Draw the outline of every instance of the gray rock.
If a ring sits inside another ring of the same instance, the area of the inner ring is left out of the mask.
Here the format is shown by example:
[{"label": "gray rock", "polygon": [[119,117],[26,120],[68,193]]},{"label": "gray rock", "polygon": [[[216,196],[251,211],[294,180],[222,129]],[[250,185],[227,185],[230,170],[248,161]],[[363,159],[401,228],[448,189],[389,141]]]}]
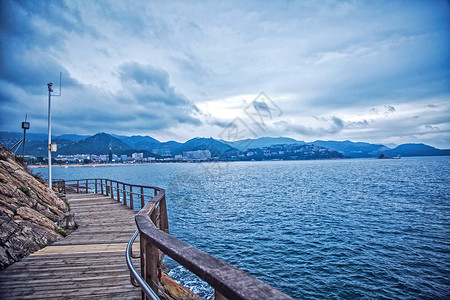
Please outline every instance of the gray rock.
[{"label": "gray rock", "polygon": [[47,186],[28,173],[26,167],[17,162],[14,155],[8,150],[0,144],[0,270],[41,248],[58,240],[62,235],[55,231],[56,226],[55,223],[63,213],[67,212],[68,208],[64,201],[59,198],[55,192],[50,190]]},{"label": "gray rock", "polygon": [[58,224],[60,227],[67,230],[68,229],[70,230],[78,228],[77,227],[77,225],[75,221],[75,214],[73,213],[68,213],[70,212],[66,213],[65,213],[59,217]]}]

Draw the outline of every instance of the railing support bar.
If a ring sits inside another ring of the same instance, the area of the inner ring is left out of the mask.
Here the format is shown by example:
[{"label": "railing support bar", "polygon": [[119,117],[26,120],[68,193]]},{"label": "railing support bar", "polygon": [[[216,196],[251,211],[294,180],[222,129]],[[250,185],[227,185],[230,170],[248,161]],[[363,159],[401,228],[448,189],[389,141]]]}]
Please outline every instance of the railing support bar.
[{"label": "railing support bar", "polygon": [[138,273],[134,267],[131,260],[132,256],[132,246],[135,240],[139,233],[138,229],[134,234],[130,240],[127,245],[126,252],[126,260],[128,267],[130,271],[130,275],[132,279],[132,283],[134,282],[133,281],[139,285],[140,286],[143,293],[143,297],[141,298],[145,299],[145,294],[149,299],[156,300],[160,300],[160,299],[157,295],[147,283],[140,277]]}]

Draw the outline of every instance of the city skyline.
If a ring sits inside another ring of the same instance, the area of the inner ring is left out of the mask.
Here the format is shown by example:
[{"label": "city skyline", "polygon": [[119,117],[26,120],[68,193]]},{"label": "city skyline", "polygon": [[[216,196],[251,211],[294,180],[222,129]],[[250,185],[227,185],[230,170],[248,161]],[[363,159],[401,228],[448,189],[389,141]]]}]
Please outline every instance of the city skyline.
[{"label": "city skyline", "polygon": [[[232,129],[246,129],[240,138],[255,138],[265,136],[283,136],[305,141],[322,140],[346,140],[385,144],[424,143],[443,149],[450,149],[450,50],[450,9],[447,1],[379,1],[371,3],[360,1],[335,1],[225,2],[154,2],[140,1],[129,4],[119,1],[2,1],[1,36],[0,99],[1,131],[18,131],[26,113],[31,124],[30,132],[45,133],[47,127],[48,83],[53,81],[55,93],[59,93],[59,72],[62,71],[62,96],[52,99],[53,134],[71,133],[91,135],[100,132],[128,135],[147,135],[162,141],[174,140],[182,142],[197,136],[227,139],[223,132]],[[248,107],[257,108],[262,91],[273,105],[270,117],[264,120],[264,127],[248,111]]]}]

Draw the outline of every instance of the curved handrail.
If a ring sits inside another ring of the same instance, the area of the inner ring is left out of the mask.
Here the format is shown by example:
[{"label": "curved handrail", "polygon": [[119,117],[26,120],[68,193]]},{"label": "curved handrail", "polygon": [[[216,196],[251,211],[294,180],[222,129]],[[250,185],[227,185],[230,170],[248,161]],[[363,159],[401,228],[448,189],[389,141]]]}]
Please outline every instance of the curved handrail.
[{"label": "curved handrail", "polygon": [[153,300],[160,300],[160,299],[151,288],[147,283],[139,274],[135,268],[132,262],[132,246],[136,238],[139,234],[140,233],[137,229],[128,243],[126,249],[126,259],[127,265],[130,271],[130,275],[132,282],[136,280],[141,289],[146,295],[148,297]]}]

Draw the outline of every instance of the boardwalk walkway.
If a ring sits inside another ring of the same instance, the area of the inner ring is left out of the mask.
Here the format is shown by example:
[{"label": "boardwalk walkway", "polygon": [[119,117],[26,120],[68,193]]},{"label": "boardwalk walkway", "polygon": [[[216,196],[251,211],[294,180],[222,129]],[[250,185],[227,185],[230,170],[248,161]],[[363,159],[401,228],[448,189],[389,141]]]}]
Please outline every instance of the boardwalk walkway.
[{"label": "boardwalk walkway", "polygon": [[[125,254],[126,244],[136,229],[134,218],[135,212],[117,201],[99,194],[68,194],[67,198],[79,228],[67,237],[29,256],[0,272],[0,299],[140,299],[140,289],[132,286],[129,279],[129,272],[126,265]],[[139,241],[135,242],[135,252],[138,253]],[[140,262],[135,262],[137,268]]]}]

